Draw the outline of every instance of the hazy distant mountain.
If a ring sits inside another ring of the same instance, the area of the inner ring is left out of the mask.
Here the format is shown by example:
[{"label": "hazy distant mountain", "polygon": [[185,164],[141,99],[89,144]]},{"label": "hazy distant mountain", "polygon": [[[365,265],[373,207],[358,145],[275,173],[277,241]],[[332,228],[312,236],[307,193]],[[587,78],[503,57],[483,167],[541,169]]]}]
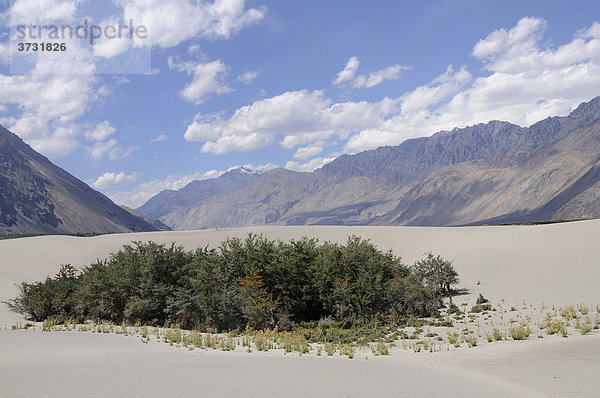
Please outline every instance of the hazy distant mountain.
[{"label": "hazy distant mountain", "polygon": [[184,229],[269,224],[301,225],[308,224],[375,225],[451,225],[562,220],[600,217],[600,97],[581,105],[567,117],[548,118],[526,128],[498,121],[435,134],[431,137],[409,140],[398,146],[384,147],[354,155],[344,155],[312,173],[299,173],[283,169],[269,171],[246,186],[221,192],[211,191],[191,193],[186,202],[173,211],[147,213],[143,210],[148,204],[139,209],[144,214],[156,217],[175,229]]},{"label": "hazy distant mountain", "polygon": [[258,179],[262,173],[258,171],[249,169],[244,167],[240,167],[229,171],[217,178],[193,181],[180,190],[166,190],[161,192],[153,197],[140,207],[135,210],[153,219],[173,220],[176,219],[178,214],[212,196],[225,193],[236,191],[249,185]]},{"label": "hazy distant mountain", "polygon": [[173,229],[171,228],[159,220],[153,219],[144,215],[133,209],[129,207],[123,205],[119,206],[133,215],[144,220],[146,222],[153,226],[156,230],[161,231],[169,231]]},{"label": "hazy distant mountain", "polygon": [[59,234],[123,232],[156,230],[140,217],[135,216],[116,205],[108,198],[53,164],[46,158],[35,151],[14,134],[0,126],[0,235],[15,234]]}]

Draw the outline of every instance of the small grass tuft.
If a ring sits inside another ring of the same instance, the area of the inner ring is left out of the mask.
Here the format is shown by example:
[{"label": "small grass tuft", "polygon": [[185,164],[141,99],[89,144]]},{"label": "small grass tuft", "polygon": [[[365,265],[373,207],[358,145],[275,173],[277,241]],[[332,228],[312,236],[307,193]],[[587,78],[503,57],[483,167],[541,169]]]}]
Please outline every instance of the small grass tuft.
[{"label": "small grass tuft", "polygon": [[511,337],[515,340],[524,340],[528,338],[531,332],[531,330],[528,325],[519,325],[521,326],[514,327],[510,329],[510,333]]}]

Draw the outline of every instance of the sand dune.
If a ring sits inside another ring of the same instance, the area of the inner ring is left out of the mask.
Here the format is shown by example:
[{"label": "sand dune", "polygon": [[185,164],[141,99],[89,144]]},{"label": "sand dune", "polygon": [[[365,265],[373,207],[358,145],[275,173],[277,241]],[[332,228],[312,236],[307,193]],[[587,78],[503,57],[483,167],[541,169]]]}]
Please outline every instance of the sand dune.
[{"label": "sand dune", "polygon": [[[399,351],[388,358],[353,359],[284,356],[280,353],[256,354],[189,352],[158,344],[143,344],[131,337],[68,333],[47,333],[27,331],[0,331],[0,384],[7,396],[113,396],[119,394],[134,396],[161,396],[167,393],[178,395],[227,396],[243,394],[248,396],[490,396],[593,396],[600,387],[598,358],[600,354],[600,335],[597,331],[587,336],[489,344],[454,352],[417,354]],[[429,251],[452,260],[461,278],[461,285],[472,293],[460,300],[469,300],[480,292],[494,302],[503,298],[535,304],[562,305],[584,302],[600,304],[600,247],[597,243],[600,220],[538,226],[506,226],[449,228],[395,227],[261,227],[179,232],[110,235],[87,238],[49,236],[0,241],[0,301],[17,295],[14,282],[37,281],[55,273],[61,264],[69,263],[79,268],[119,250],[123,244],[136,240],[180,244],[189,249],[217,245],[228,236],[245,236],[248,232],[263,233],[268,237],[285,240],[305,236],[341,242],[352,234],[368,238],[382,249],[391,249],[410,264]],[[0,327],[24,320],[1,307]]]}]

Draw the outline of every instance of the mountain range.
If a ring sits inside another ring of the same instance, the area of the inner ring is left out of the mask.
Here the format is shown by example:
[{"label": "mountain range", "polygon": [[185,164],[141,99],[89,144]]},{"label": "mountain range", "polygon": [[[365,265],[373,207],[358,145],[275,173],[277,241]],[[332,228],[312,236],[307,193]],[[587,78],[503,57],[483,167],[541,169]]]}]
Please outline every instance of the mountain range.
[{"label": "mountain range", "polygon": [[343,155],[312,173],[296,172],[280,168],[260,174],[244,170],[233,170],[216,179],[193,182],[181,190],[161,192],[136,210],[151,218],[157,218],[174,229],[179,230],[268,224],[283,225],[400,225],[445,226],[587,219],[600,217],[600,96],[582,104],[566,117],[550,117],[525,128],[507,122],[497,121],[437,133],[429,137],[410,139],[397,146],[388,146],[351,155]]},{"label": "mountain range", "polygon": [[0,126],[0,235],[74,234],[152,231],[157,229],[142,217],[133,214],[117,205],[104,195],[92,189],[86,184],[55,165],[24,142],[16,135]]},{"label": "mountain range", "polygon": [[444,226],[557,221],[596,218],[600,217],[600,96],[579,106],[569,116],[547,118],[526,128],[506,122],[496,121],[437,133],[432,136],[408,140],[397,146],[388,146],[351,155],[343,155],[313,172],[297,172],[281,168],[263,172],[242,168],[232,169],[218,178],[192,182],[180,190],[162,191],[136,210],[118,205],[36,152],[13,133],[0,126],[0,235],[49,234],[83,234],[158,230],[171,228],[179,230],[271,224],[278,225],[403,225]]}]

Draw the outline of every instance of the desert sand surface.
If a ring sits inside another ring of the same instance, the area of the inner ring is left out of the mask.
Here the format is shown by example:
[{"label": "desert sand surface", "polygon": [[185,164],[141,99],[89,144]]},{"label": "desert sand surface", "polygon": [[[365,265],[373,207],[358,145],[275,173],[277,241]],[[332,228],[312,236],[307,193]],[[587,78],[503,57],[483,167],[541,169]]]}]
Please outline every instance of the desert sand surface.
[{"label": "desert sand surface", "polygon": [[[572,332],[567,340],[554,335],[538,339],[534,335],[525,341],[501,341],[488,344],[481,339],[477,346],[430,353],[396,349],[387,357],[358,353],[355,358],[284,355],[281,350],[264,353],[189,351],[155,342],[140,344],[140,338],[90,333],[0,330],[0,396],[162,396],[166,394],[193,396],[330,396],[334,397],[393,396],[512,396],[516,397],[553,396],[595,397],[600,389],[600,334],[597,329],[584,336]],[[109,235],[88,238],[49,236],[0,241],[0,301],[13,297],[18,293],[14,283],[37,281],[55,273],[61,264],[84,266],[97,259],[103,259],[131,241],[174,242],[188,249],[207,246],[215,247],[227,237],[261,233],[267,237],[285,240],[306,236],[343,243],[352,234],[369,239],[381,249],[392,250],[410,265],[428,251],[451,260],[469,294],[455,298],[457,304],[470,305],[481,292],[495,305],[500,302],[528,309],[528,317],[544,313],[544,308],[582,303],[600,304],[600,248],[597,242],[600,230],[600,220],[568,223],[534,226],[501,226],[444,228],[416,227],[258,227],[194,231]],[[0,328],[7,328],[24,319],[2,307],[0,311]],[[495,322],[508,324],[511,312],[497,313]]]},{"label": "desert sand surface", "polygon": [[35,397],[106,397],[123,396],[158,397],[235,397],[352,397],[447,396],[451,397],[482,396],[496,397],[521,396],[542,396],[527,388],[502,381],[473,371],[447,366],[443,367],[415,361],[398,361],[392,356],[375,360],[314,357],[275,353],[236,353],[188,351],[157,343],[141,344],[138,338],[113,335],[93,335],[88,333],[12,331],[0,332],[0,343],[3,347],[0,368],[0,382],[4,396]]}]

